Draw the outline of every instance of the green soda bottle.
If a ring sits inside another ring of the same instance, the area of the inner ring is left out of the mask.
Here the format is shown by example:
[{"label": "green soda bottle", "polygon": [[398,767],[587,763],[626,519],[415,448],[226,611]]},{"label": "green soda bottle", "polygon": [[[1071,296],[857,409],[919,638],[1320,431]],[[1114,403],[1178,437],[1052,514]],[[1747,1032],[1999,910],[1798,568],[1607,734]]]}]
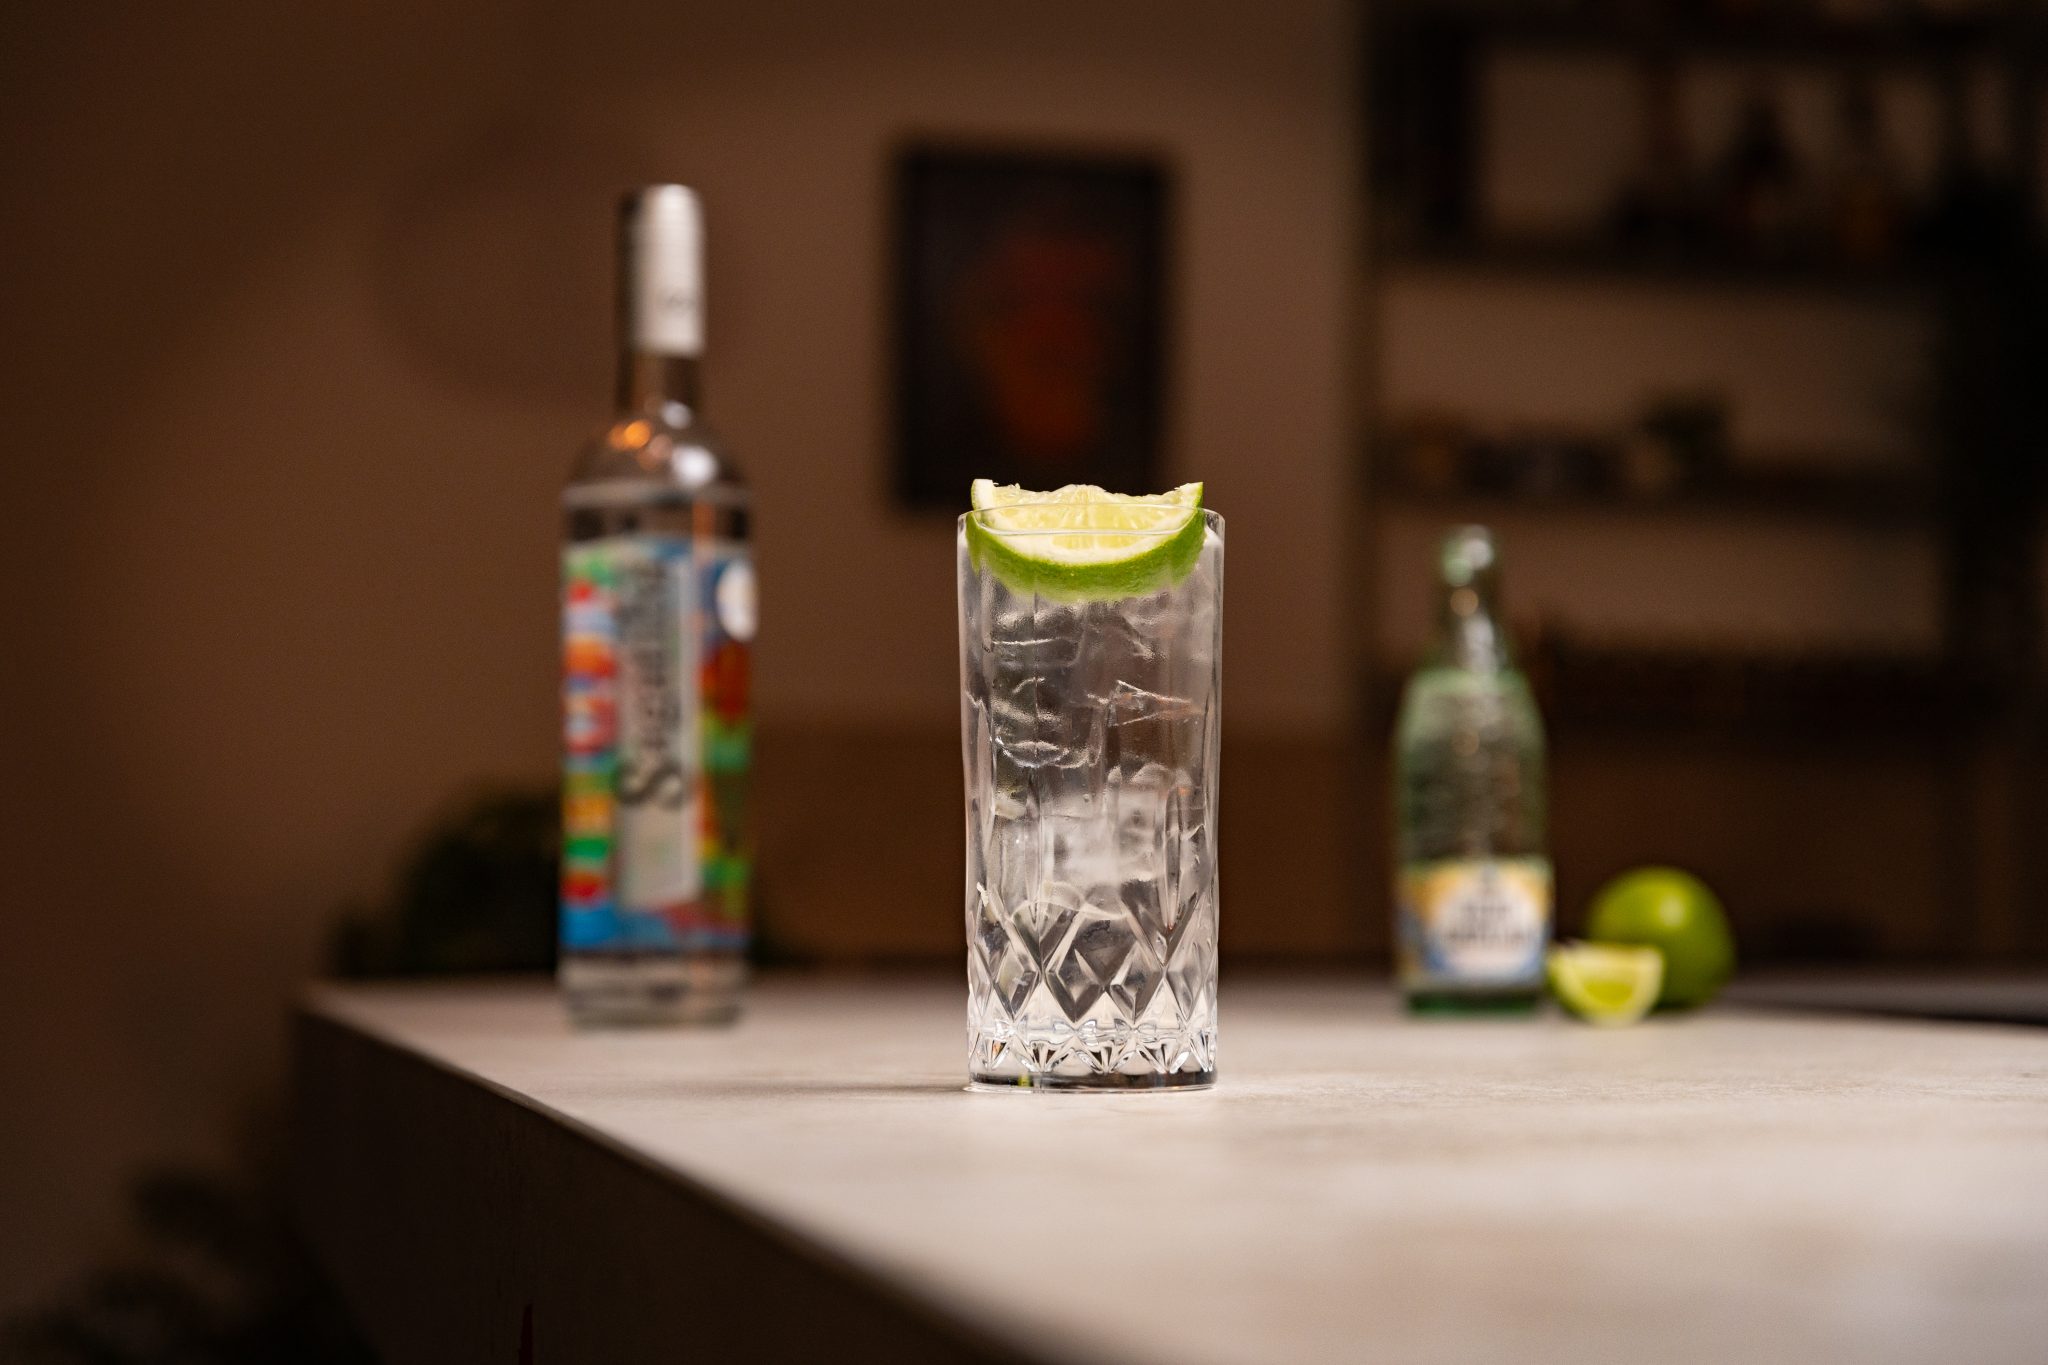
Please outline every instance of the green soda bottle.
[{"label": "green soda bottle", "polygon": [[1540,998],[1552,919],[1552,877],[1546,842],[1544,739],[1539,715],[1526,679],[1514,665],[1498,612],[1499,557],[1490,531],[1467,525],[1449,533],[1441,550],[1439,623],[1432,651],[1406,684],[1396,728],[1396,954],[1400,984],[1412,1012],[1467,1013],[1529,1010]]}]

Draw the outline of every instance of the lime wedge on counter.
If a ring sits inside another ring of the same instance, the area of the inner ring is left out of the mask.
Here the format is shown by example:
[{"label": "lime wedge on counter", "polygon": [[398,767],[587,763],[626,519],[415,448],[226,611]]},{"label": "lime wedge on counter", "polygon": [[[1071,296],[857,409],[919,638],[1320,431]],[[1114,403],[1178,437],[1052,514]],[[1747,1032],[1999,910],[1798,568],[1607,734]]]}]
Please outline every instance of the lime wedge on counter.
[{"label": "lime wedge on counter", "polygon": [[1189,573],[1201,551],[1205,530],[1201,509],[1203,485],[1191,482],[1162,494],[1134,496],[1114,494],[1092,485],[1071,485],[1045,493],[982,479],[971,484],[971,513],[966,520],[968,544],[978,564],[984,560],[1014,589],[1069,600],[1098,600],[1149,593],[1171,585]]},{"label": "lime wedge on counter", "polygon": [[1548,975],[1553,993],[1572,1014],[1591,1023],[1609,1026],[1631,1024],[1641,1019],[1656,1004],[1664,973],[1663,955],[1657,948],[1601,943],[1574,943],[1551,948],[1548,958]]}]

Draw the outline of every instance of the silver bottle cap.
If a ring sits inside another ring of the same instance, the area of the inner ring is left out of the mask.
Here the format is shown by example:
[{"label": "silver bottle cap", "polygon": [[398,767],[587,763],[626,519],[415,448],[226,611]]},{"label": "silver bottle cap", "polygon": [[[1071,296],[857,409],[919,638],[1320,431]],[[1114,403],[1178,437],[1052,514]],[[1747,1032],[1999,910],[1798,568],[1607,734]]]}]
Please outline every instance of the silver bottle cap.
[{"label": "silver bottle cap", "polygon": [[620,316],[626,347],[644,353],[675,356],[700,356],[703,346],[702,215],[696,192],[677,183],[644,186],[625,195],[620,204]]}]

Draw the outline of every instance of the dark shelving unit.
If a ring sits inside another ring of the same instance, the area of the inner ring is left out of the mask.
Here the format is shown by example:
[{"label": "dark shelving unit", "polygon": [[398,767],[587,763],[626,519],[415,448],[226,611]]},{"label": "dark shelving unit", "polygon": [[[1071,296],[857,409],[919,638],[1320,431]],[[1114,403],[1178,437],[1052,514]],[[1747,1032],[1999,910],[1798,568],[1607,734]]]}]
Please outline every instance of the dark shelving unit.
[{"label": "dark shelving unit", "polygon": [[1940,289],[1944,274],[1932,264],[1908,262],[1874,268],[1821,259],[1773,259],[1721,253],[1633,250],[1606,240],[1499,236],[1472,238],[1382,242],[1374,255],[1378,265],[1400,271],[1428,271],[1573,284],[1595,282],[1660,288],[1813,292],[1901,306],[1923,305]]},{"label": "dark shelving unit", "polygon": [[1904,653],[1844,650],[1736,654],[1642,643],[1615,645],[1550,634],[1536,640],[1531,669],[1553,727],[1566,732],[1626,732],[1641,739],[1671,732],[1673,717],[1684,717],[1683,733],[1703,733],[1715,741],[1867,749],[1873,744],[1935,746],[1948,743],[1980,722],[1983,687],[1940,661]]},{"label": "dark shelving unit", "polygon": [[[2010,674],[2038,667],[2040,606],[2012,576],[1995,570],[2016,548],[1982,549],[1987,539],[2012,536],[2014,500],[2037,500],[2037,488],[2003,489],[2019,456],[1983,455],[1988,448],[2034,449],[2022,409],[1981,415],[1987,397],[2010,408],[2011,385],[1977,378],[2007,350],[2014,308],[1996,297],[2004,277],[2045,277],[2036,222],[2041,72],[2048,63],[2048,6],[2021,1],[1958,14],[1911,14],[1859,23],[1766,7],[1742,21],[1714,19],[1705,3],[1486,3],[1482,0],[1399,0],[1367,9],[1369,69],[1373,72],[1367,184],[1374,190],[1366,235],[1368,280],[1427,272],[1509,281],[1772,296],[1801,293],[1929,313],[1951,339],[1934,362],[1951,424],[1932,424],[1923,471],[1817,474],[1749,459],[1743,472],[1651,499],[1608,490],[1412,486],[1368,457],[1363,482],[1372,506],[1478,519],[1506,514],[1782,516],[1926,526],[1954,548],[1946,578],[1951,662],[1979,671]],[[1996,244],[1863,265],[1820,253],[1765,255],[1704,242],[1629,245],[1604,236],[1546,237],[1504,234],[1486,225],[1475,197],[1476,167],[1483,161],[1478,70],[1492,52],[1570,52],[1633,62],[1793,62],[1861,72],[1889,66],[1934,76],[1971,63],[1999,68],[2008,83],[2007,187],[2026,218]],[[1385,450],[1386,431],[1374,431],[1370,442]]]},{"label": "dark shelving unit", "polygon": [[1765,11],[1740,20],[1632,11],[1613,5],[1548,6],[1540,4],[1440,4],[1428,7],[1430,20],[1461,32],[1475,44],[1526,50],[1705,59],[1756,59],[1827,64],[1854,63],[1910,67],[2005,53],[2015,45],[2038,42],[2039,20],[2026,5],[1988,6],[1980,14],[1924,14],[1866,21],[1847,21],[1792,11]]},{"label": "dark shelving unit", "polygon": [[1389,479],[1379,482],[1377,496],[1382,505],[1428,513],[1448,521],[1483,521],[1495,516],[1557,513],[1659,517],[1734,516],[1812,518],[1909,527],[1930,525],[1939,513],[1937,489],[1930,479],[1908,474],[1787,471],[1737,475],[1660,494],[1641,494],[1611,489],[1575,489],[1536,491],[1496,491],[1457,489],[1417,489]]},{"label": "dark shelving unit", "polygon": [[[1620,740],[1635,746],[1710,746],[1718,750],[1804,754],[1907,749],[1939,755],[1985,728],[1991,700],[1984,684],[1923,655],[1873,650],[1778,651],[1743,654],[1666,644],[1603,641],[1541,630],[1524,645],[1524,661],[1553,743]],[[1404,675],[1390,669],[1381,676],[1374,724],[1390,729]]]},{"label": "dark shelving unit", "polygon": [[[1928,534],[1941,554],[1941,648],[1922,658],[1685,650],[1551,634],[1532,643],[1531,660],[1559,735],[1751,749],[1915,754],[1947,783],[1948,863],[1958,902],[1981,910],[1989,884],[2018,886],[2031,951],[2048,955],[2048,922],[2035,889],[2048,874],[2032,823],[2048,788],[2048,692],[2040,577],[2048,436],[2048,266],[2039,219],[2044,69],[2048,69],[2048,5],[2022,0],[1963,13],[1845,21],[1761,5],[1754,19],[1718,21],[1708,0],[1530,3],[1525,0],[1390,0],[1365,7],[1368,214],[1362,239],[1365,378],[1360,560],[1366,621],[1377,620],[1378,524],[1387,517],[1485,521],[1509,517],[1791,518]],[[1385,363],[1377,293],[1384,282],[1425,276],[1613,290],[1800,296],[1925,313],[1941,341],[1927,357],[1933,400],[1917,470],[1829,468],[1743,457],[1656,497],[1607,486],[1544,486],[1541,480],[1407,482],[1373,373]],[[1485,219],[1478,169],[1486,163],[1482,75],[1492,56],[1565,53],[1648,67],[1816,67],[1849,78],[1884,72],[1954,85],[1962,71],[1996,70],[2004,84],[2004,159],[1995,175],[1990,236],[1908,233],[1906,248],[1881,264],[1855,265],[1818,248],[1738,249],[1700,239],[1629,244],[1603,235],[1540,237],[1506,234]],[[1360,659],[1363,713],[1377,732],[1392,715],[1404,661],[1381,657],[1371,623]],[[1998,809],[2019,823],[1988,842],[2020,850],[2002,871],[1987,871],[1973,809]]]}]

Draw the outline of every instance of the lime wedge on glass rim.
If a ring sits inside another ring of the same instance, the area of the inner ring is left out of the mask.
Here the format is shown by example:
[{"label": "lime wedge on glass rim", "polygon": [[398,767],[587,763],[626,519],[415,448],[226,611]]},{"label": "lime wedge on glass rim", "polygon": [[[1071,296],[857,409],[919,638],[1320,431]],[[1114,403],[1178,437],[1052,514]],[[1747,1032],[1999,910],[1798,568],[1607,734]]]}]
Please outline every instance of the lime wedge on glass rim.
[{"label": "lime wedge on glass rim", "polygon": [[1547,965],[1552,991],[1568,1011],[1596,1025],[1626,1025],[1640,1020],[1656,1004],[1664,975],[1664,959],[1660,950],[1646,946],[1579,942],[1551,948]]},{"label": "lime wedge on glass rim", "polygon": [[1114,494],[1092,485],[1071,485],[1049,492],[1037,492],[984,479],[973,481],[965,534],[976,562],[985,562],[1014,589],[1067,600],[1098,600],[1150,593],[1176,583],[1192,569],[1203,546],[1202,483],[1188,483],[1162,494],[1133,496]]}]

